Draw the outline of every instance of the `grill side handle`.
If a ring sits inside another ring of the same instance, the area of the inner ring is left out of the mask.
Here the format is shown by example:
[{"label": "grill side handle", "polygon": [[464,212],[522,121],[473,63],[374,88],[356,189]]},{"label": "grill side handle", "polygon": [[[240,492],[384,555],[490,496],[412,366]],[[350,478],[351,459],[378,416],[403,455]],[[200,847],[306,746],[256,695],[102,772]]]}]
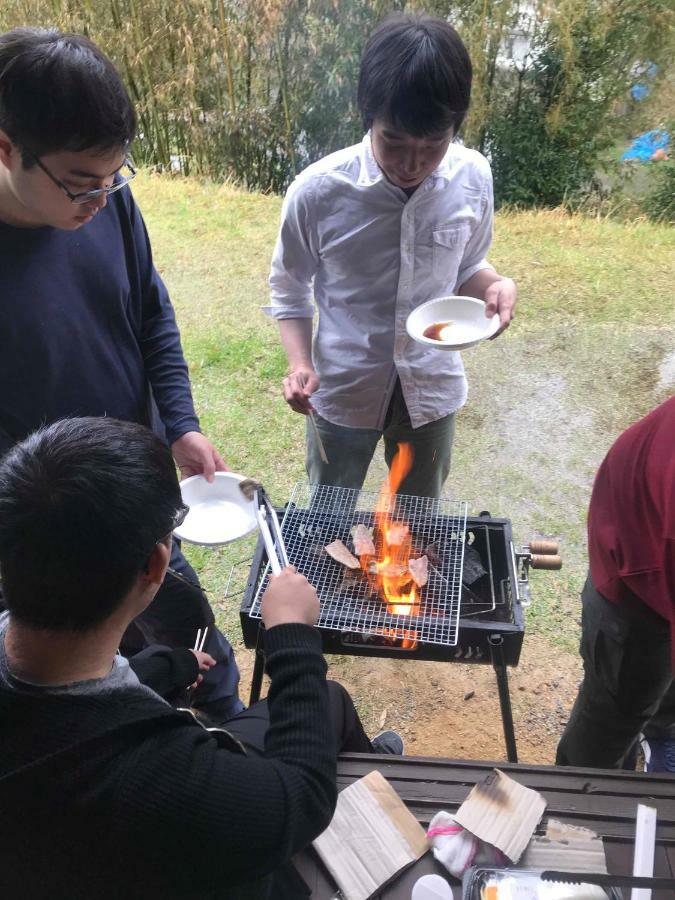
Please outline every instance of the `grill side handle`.
[{"label": "grill side handle", "polygon": [[527,609],[531,604],[531,598],[529,586],[529,569],[560,570],[562,567],[562,559],[558,552],[559,546],[557,541],[550,541],[540,540],[531,542],[527,546],[518,551],[516,551],[511,541],[511,550],[514,566],[517,598],[523,607]]},{"label": "grill side handle", "polygon": [[523,608],[528,608],[531,604],[531,597],[529,587],[529,566],[525,561],[528,554],[520,552],[516,552],[513,541],[509,541],[509,545],[511,554],[514,576],[514,582],[516,594],[516,602],[520,604]]}]

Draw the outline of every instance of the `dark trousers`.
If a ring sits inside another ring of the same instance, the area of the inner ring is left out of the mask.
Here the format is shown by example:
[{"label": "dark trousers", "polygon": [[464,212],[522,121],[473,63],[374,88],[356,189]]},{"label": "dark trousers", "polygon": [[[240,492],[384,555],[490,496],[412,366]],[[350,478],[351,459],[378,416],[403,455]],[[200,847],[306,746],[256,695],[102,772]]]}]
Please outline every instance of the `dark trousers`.
[{"label": "dark trousers", "polygon": [[584,677],[575,703],[557,749],[556,764],[585,767],[618,768],[634,769],[635,747],[640,732],[652,737],[675,738],[675,682],[672,671],[669,624],[638,599],[619,605],[608,601],[594,587],[589,576],[582,592],[582,633],[580,649],[584,667]]},{"label": "dark trousers", "polygon": [[[328,680],[327,684],[329,697],[329,710],[335,744],[335,752],[374,752],[370,741],[365,733],[350,695],[339,683]],[[222,728],[254,752],[263,753],[265,735],[269,727],[269,712],[266,700],[261,700],[236,716],[221,723]]]},{"label": "dark trousers", "polygon": [[308,419],[306,426],[306,467],[309,483],[361,489],[380,438],[384,437],[384,452],[386,464],[390,467],[400,442],[411,444],[414,454],[412,468],[400,485],[399,493],[434,498],[441,497],[443,485],[449,474],[455,425],[455,413],[415,429],[412,426],[400,383],[397,379],[386,415],[383,431],[365,428],[352,428],[333,424],[316,414],[315,420],[329,463],[322,462],[313,427]]},{"label": "dark trousers", "polygon": [[[208,636],[203,649],[216,659],[217,665],[204,674],[204,680],[193,694],[192,704],[197,707],[206,707],[211,715],[223,718],[235,715],[244,708],[237,694],[240,676],[231,645],[215,626],[215,618],[208,601],[201,589],[167,573],[164,582],[149,607],[136,619],[125,634],[120,651],[129,656],[151,644],[160,644],[174,648],[194,646],[198,630],[208,626]],[[174,540],[170,565],[176,572],[198,585],[198,577],[181,552],[179,543]]]}]

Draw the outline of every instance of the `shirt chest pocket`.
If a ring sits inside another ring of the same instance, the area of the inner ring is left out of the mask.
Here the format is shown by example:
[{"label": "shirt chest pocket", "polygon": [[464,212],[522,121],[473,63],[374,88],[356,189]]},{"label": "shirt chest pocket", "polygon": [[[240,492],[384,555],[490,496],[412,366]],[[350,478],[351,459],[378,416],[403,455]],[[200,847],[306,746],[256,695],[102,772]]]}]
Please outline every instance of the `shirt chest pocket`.
[{"label": "shirt chest pocket", "polygon": [[441,282],[450,290],[454,290],[456,286],[457,276],[464,253],[465,248],[470,236],[470,228],[468,224],[464,223],[459,225],[444,227],[434,230],[432,234],[432,272],[435,279]]}]

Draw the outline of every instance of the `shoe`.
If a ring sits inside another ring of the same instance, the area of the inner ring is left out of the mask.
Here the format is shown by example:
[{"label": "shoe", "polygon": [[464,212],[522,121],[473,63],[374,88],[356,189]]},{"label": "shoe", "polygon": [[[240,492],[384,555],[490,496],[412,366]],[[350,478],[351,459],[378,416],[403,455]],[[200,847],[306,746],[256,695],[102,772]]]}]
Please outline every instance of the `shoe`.
[{"label": "shoe", "polygon": [[372,746],[375,753],[384,754],[403,755],[404,747],[403,741],[400,735],[396,732],[392,730],[387,730],[377,735],[372,741]]},{"label": "shoe", "polygon": [[643,738],[643,749],[646,743],[648,750],[645,747],[645,759],[646,763],[645,768],[647,772],[670,772],[675,773],[675,739],[665,739]]}]

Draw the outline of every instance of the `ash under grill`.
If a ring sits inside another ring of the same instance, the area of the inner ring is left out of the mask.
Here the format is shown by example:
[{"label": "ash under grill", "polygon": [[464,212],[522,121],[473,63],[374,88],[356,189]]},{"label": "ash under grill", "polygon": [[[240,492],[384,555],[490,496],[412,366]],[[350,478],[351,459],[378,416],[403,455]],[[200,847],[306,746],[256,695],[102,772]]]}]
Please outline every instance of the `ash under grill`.
[{"label": "ash under grill", "polygon": [[[368,527],[375,525],[375,508],[384,512],[378,493],[326,486],[300,483],[295,488],[286,509],[281,528],[290,561],[316,588],[320,603],[319,627],[342,632],[383,635],[390,639],[419,641],[425,644],[456,646],[458,637],[467,506],[466,502],[398,495],[388,497],[386,511],[393,520],[407,523],[420,555],[429,544],[434,546],[437,559],[429,568],[429,580],[421,590],[417,614],[399,614],[392,612],[383,599],[373,594],[371,586],[366,578],[345,578],[345,568],[326,554],[324,547],[337,539],[349,544],[351,527],[360,523]],[[269,567],[265,567],[256,586],[254,600],[249,613],[252,618],[260,618],[260,600],[268,582]]]}]

